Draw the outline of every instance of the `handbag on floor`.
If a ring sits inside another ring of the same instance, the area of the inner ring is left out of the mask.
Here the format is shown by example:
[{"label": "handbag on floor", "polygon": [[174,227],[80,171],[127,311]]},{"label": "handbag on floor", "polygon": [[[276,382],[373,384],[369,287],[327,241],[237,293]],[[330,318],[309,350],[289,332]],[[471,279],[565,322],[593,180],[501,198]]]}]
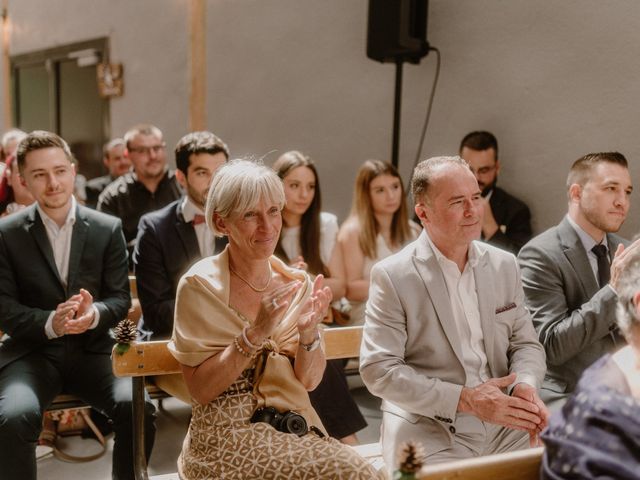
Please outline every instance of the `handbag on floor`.
[{"label": "handbag on floor", "polygon": [[[90,407],[84,407],[84,408],[57,410],[45,412],[43,420],[43,428],[38,443],[41,446],[52,448],[54,456],[62,460],[75,463],[92,461],[102,456],[107,451],[106,442],[103,434],[90,417]],[[84,456],[80,455],[73,455],[64,451],[58,444],[58,437],[74,436],[72,435],[81,435],[86,438],[91,438],[97,441],[101,448],[97,453]]]}]

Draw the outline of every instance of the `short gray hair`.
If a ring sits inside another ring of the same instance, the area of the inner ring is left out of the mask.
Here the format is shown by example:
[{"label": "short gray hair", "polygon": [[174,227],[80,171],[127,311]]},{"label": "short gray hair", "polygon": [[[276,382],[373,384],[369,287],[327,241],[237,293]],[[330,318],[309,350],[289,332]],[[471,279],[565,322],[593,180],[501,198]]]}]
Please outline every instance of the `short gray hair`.
[{"label": "short gray hair", "polygon": [[15,141],[18,143],[27,136],[27,133],[20,129],[12,128],[5,132],[2,136],[0,141],[2,148],[6,150],[10,142]]},{"label": "short gray hair", "polygon": [[636,306],[633,301],[635,295],[640,289],[640,252],[632,252],[626,265],[620,275],[616,288],[618,295],[617,313],[616,318],[618,326],[628,341],[633,330],[640,326],[640,319],[638,316]]},{"label": "short gray hair", "polygon": [[414,202],[418,202],[419,199],[425,197],[429,188],[432,184],[436,172],[441,167],[445,165],[458,165],[470,170],[470,168],[466,161],[459,156],[437,156],[421,161],[414,170],[411,182],[411,189]]},{"label": "short gray hair", "polygon": [[154,125],[150,124],[137,124],[129,129],[125,134],[123,138],[127,149],[131,148],[130,142],[138,135],[149,136],[154,136],[161,141],[163,140],[163,136],[162,132],[159,128]]},{"label": "short gray hair", "polygon": [[121,146],[126,147],[126,144],[123,138],[115,138],[111,140],[104,144],[103,149],[103,157],[108,158],[110,151],[111,150],[117,146]]},{"label": "short gray hair", "polygon": [[285,195],[282,181],[275,172],[260,161],[255,161],[243,159],[234,159],[221,167],[215,174],[208,193],[205,215],[208,227],[218,236],[223,236],[215,227],[213,220],[214,213],[225,219],[239,216],[255,207],[261,200],[268,200],[278,205],[281,211],[285,204]]}]

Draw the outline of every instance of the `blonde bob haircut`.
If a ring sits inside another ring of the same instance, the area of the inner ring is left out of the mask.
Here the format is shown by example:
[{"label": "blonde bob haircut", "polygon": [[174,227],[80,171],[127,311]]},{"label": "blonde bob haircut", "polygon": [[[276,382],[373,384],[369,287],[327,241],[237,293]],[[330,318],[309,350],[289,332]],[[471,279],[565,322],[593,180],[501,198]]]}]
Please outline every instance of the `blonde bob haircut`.
[{"label": "blonde bob haircut", "polygon": [[255,161],[243,159],[234,159],[222,166],[215,174],[208,193],[205,214],[207,225],[217,237],[224,235],[216,229],[213,219],[215,212],[223,219],[235,219],[241,217],[244,213],[253,209],[264,199],[276,204],[281,211],[285,204],[285,195],[282,181],[275,172],[260,161]]}]

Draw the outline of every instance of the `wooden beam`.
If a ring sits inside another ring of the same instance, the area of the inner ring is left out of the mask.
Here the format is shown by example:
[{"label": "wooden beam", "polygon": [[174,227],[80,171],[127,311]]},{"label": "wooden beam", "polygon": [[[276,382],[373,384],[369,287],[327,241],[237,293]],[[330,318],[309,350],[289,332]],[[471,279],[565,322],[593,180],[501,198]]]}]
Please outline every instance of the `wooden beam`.
[{"label": "wooden beam", "polygon": [[190,92],[190,127],[191,131],[206,130],[206,69],[206,5],[205,0],[191,0],[190,19],[190,69],[191,73]]}]

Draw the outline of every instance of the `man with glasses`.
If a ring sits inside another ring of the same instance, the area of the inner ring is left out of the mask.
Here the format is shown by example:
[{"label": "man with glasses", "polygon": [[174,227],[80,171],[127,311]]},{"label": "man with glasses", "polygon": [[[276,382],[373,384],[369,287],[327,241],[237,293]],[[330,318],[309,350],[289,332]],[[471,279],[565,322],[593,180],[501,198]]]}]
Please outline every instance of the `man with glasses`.
[{"label": "man with glasses", "polygon": [[132,266],[131,255],[135,242],[138,224],[141,216],[148,212],[157,210],[180,198],[182,194],[181,189],[173,171],[169,171],[166,161],[166,152],[162,133],[155,125],[145,124],[133,126],[125,135],[124,139],[126,148],[124,153],[130,160],[133,166],[133,170],[120,177],[105,188],[98,200],[98,210],[118,217],[122,220],[123,228],[130,256],[130,270]]},{"label": "man with glasses", "polygon": [[460,143],[459,154],[470,166],[477,180],[484,199],[484,212],[482,230],[482,239],[488,243],[516,254],[525,243],[530,240],[532,234],[529,209],[525,203],[496,186],[500,165],[498,158],[498,146],[496,137],[488,131],[475,131],[466,135]]}]

